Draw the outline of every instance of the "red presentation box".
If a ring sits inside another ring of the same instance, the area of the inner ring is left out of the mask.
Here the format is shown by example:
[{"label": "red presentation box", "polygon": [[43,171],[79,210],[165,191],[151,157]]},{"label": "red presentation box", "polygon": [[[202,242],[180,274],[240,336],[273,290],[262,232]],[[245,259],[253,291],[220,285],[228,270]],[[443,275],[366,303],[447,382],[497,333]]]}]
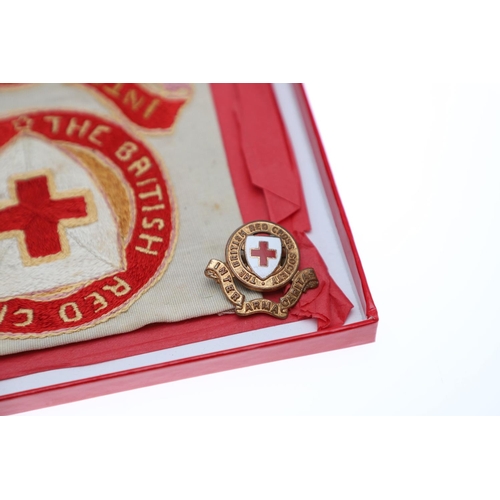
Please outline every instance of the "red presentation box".
[{"label": "red presentation box", "polygon": [[[284,321],[262,314],[240,317],[233,314],[211,315],[177,322],[149,324],[135,331],[64,345],[0,356],[0,414],[6,415],[215,372],[368,343],[375,340],[378,318],[352,234],[302,86],[298,84],[256,85],[217,84],[210,87],[226,155],[243,222],[276,219],[287,200],[276,199],[272,189],[291,176],[300,187],[300,208],[293,217],[279,223],[288,229],[306,228],[307,240],[298,240],[299,249],[312,244],[321,258],[313,264],[320,282],[331,281],[333,290],[341,290],[352,306],[339,312],[344,306],[335,301],[334,292],[329,295],[323,290],[310,305],[311,314],[292,315]],[[272,168],[271,185],[260,185],[255,179],[268,178]],[[220,242],[220,254],[211,257],[222,257],[227,239]],[[307,291],[300,300],[307,302],[312,293]],[[227,238],[237,227],[227,227]],[[238,114],[235,109],[250,110]],[[282,157],[279,162],[274,159],[280,153]],[[202,274],[208,261],[199,269]],[[241,154],[246,147],[248,154]]]}]

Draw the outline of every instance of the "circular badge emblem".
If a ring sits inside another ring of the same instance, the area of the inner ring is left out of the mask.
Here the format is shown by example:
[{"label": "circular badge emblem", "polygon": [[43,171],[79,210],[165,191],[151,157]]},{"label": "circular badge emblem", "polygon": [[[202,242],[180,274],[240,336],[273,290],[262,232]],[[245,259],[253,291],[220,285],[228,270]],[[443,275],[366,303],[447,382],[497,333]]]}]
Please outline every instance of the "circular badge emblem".
[{"label": "circular badge emblem", "polygon": [[177,233],[177,216],[172,193],[163,168],[145,144],[114,123],[89,113],[54,110],[27,113],[0,120],[0,323],[0,338],[30,338],[61,334],[93,326],[123,312],[161,277],[172,257]]},{"label": "circular badge emblem", "polygon": [[[299,251],[295,241],[289,232],[282,227],[269,221],[254,221],[239,228],[231,235],[226,246],[226,263],[212,258],[204,270],[205,275],[218,283],[227,299],[235,306],[234,311],[238,316],[247,316],[255,314],[266,314],[279,319],[287,319],[290,308],[296,305],[303,293],[312,288],[317,288],[319,283],[313,268],[307,268],[299,271]],[[244,294],[238,289],[234,280],[238,280],[250,289],[263,292],[276,290],[289,284],[287,291],[277,302],[265,297],[247,301]]]},{"label": "circular badge emblem", "polygon": [[226,262],[235,278],[250,289],[258,291],[271,291],[281,288],[291,281],[299,266],[299,248],[290,233],[280,226],[268,221],[256,221],[239,227],[230,237],[226,247]]}]

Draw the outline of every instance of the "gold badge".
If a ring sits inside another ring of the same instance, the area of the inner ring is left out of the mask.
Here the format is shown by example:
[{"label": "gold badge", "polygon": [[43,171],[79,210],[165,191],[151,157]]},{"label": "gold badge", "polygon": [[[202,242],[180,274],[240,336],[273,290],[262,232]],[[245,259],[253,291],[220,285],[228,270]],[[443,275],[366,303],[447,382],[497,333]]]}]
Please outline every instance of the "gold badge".
[{"label": "gold badge", "polygon": [[[205,275],[217,281],[229,301],[234,304],[236,314],[243,316],[259,313],[265,313],[277,318],[286,319],[289,309],[295,305],[306,290],[318,287],[318,280],[314,270],[309,268],[299,271],[300,256],[298,247],[291,234],[279,225],[266,221],[255,221],[242,226],[231,235],[226,246],[226,263],[212,258],[205,270]],[[291,283],[287,293],[277,302],[262,298],[245,302],[245,296],[236,288],[235,279],[251,290],[263,292],[277,290]]]}]

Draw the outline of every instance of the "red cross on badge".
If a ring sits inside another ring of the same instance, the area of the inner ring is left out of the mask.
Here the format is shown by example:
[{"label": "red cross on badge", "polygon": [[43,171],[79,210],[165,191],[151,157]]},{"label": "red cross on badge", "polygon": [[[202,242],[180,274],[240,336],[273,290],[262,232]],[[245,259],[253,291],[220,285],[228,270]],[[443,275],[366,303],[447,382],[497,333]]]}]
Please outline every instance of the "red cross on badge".
[{"label": "red cross on badge", "polygon": [[248,266],[258,277],[265,279],[273,273],[278,266],[282,255],[282,245],[280,239],[272,236],[258,235],[250,235],[246,238],[245,247],[245,252]]},{"label": "red cross on badge", "polygon": [[259,241],[259,247],[251,249],[251,257],[259,257],[259,266],[268,267],[268,259],[275,259],[277,253],[275,249],[268,249],[268,241]]}]

